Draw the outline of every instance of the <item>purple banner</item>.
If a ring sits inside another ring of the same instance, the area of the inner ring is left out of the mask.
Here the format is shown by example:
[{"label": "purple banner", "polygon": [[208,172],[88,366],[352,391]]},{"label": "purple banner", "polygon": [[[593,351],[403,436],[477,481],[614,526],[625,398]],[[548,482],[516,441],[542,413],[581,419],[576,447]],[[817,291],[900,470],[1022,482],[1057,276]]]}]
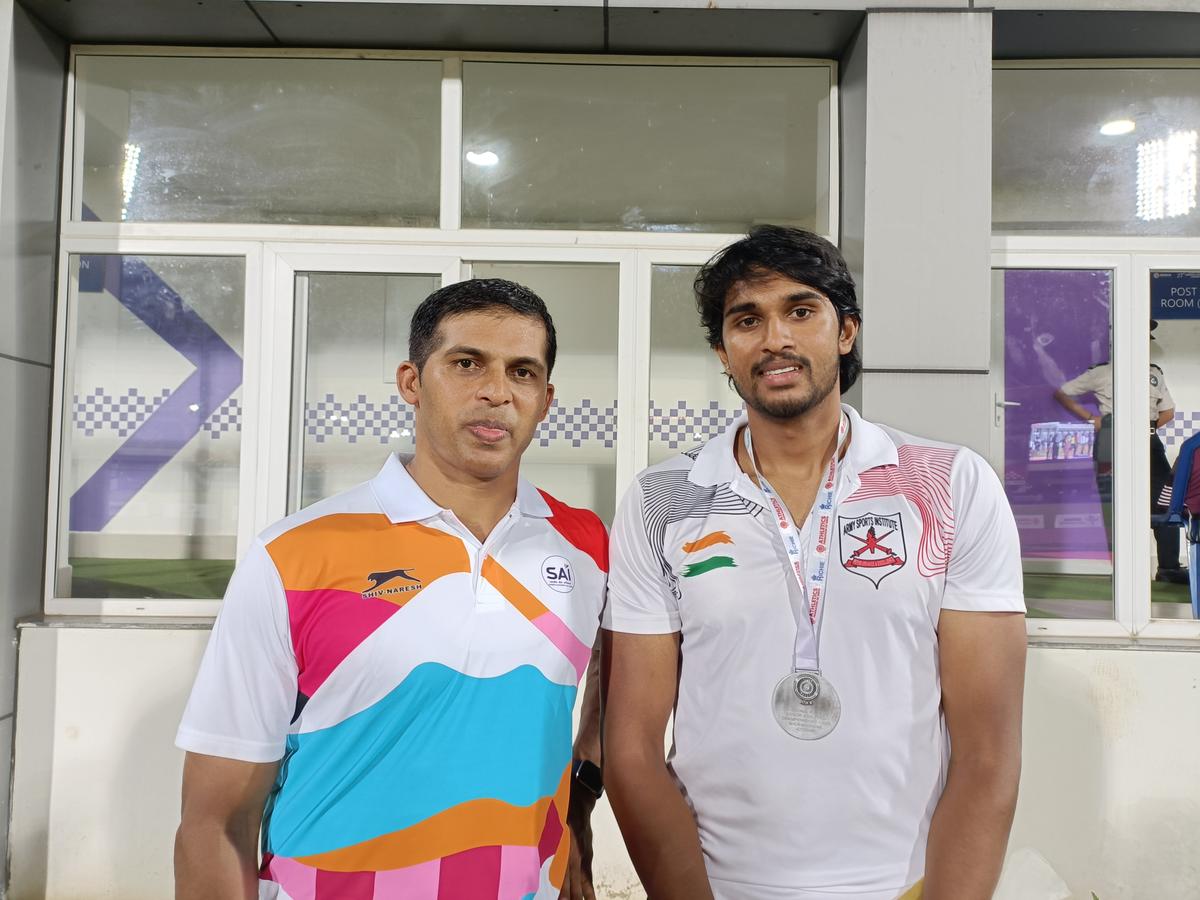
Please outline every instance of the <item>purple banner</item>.
[{"label": "purple banner", "polygon": [[[1005,400],[1021,404],[1005,408],[1005,447],[1004,484],[1020,530],[1023,557],[1067,559],[1109,559],[1109,551],[1094,463],[1095,439],[1054,399],[1055,390],[1093,365],[1109,362],[1110,337],[1111,274],[1107,271],[1067,270],[1009,270],[1004,273]],[[1078,398],[1085,406],[1096,409],[1090,395]]]}]

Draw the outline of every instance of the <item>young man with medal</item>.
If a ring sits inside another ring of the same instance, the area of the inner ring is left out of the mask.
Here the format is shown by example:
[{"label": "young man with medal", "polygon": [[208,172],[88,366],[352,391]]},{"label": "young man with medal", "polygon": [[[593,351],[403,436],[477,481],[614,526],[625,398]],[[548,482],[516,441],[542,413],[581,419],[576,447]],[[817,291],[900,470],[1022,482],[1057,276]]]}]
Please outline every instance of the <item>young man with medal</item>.
[{"label": "young man with medal", "polygon": [[[828,241],[796,229],[763,225],[710,260],[696,280],[701,324],[747,410],[721,436],[642,473],[622,503],[612,532],[612,566],[602,632],[605,649],[604,770],[612,805],[638,872],[653,900],[986,900],[997,882],[1015,806],[1020,765],[1025,626],[1018,536],[1002,487],[983,459],[970,450],[913,436],[863,419],[839,399],[861,370],[856,340],[862,317],[846,262]],[[664,760],[663,733],[673,712],[673,749]]]},{"label": "young man with medal", "polygon": [[291,900],[590,900],[589,815],[599,791],[598,693],[589,687],[573,760],[572,711],[598,628],[607,571],[607,535],[595,513],[569,507],[519,477],[520,459],[554,398],[555,327],[541,298],[519,284],[491,278],[451,284],[430,295],[412,315],[408,360],[397,369],[398,390],[415,411],[416,450],[410,458],[390,454],[376,478],[286,517],[255,540],[231,581],[177,736],[184,762],[182,816],[175,853],[176,898]]}]

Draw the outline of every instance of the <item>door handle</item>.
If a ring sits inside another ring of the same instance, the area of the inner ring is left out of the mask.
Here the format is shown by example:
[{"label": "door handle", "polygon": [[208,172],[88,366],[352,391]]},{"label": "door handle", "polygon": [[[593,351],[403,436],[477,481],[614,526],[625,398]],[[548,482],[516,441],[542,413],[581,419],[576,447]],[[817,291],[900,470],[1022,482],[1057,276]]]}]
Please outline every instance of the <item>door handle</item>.
[{"label": "door handle", "polygon": [[1021,403],[1017,401],[1010,401],[1002,399],[998,392],[993,394],[994,404],[993,426],[997,428],[1003,427],[1004,423],[1004,410],[1007,408],[1020,407]]}]

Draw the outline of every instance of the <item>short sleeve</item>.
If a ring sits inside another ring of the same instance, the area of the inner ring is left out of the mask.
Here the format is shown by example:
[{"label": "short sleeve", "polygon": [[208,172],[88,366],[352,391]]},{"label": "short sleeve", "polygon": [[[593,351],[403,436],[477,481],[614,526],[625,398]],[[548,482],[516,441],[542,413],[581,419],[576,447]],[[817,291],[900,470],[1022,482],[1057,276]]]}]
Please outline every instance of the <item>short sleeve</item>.
[{"label": "short sleeve", "polygon": [[639,481],[628,490],[617,511],[610,537],[610,568],[606,603],[602,618],[602,627],[611,631],[641,634],[666,634],[678,632],[681,626],[678,602],[664,572],[660,546],[653,547],[648,537],[643,509],[642,487]]},{"label": "short sleeve", "polygon": [[1168,388],[1165,377],[1160,370],[1159,375],[1159,395],[1155,406],[1156,412],[1161,412],[1175,408],[1175,402]]},{"label": "short sleeve", "polygon": [[946,577],[942,608],[965,611],[996,611],[1025,612],[1020,544],[1015,521],[1000,481],[981,456],[964,448],[957,454],[951,473],[951,489],[954,514],[954,535]]},{"label": "short sleeve", "polygon": [[286,598],[277,570],[261,541],[257,540],[234,572],[217,618],[176,737],[176,745],[183,750],[250,762],[273,762],[283,757],[288,729],[296,705],[298,671],[290,640]]},{"label": "short sleeve", "polygon": [[1099,374],[1104,367],[1096,366],[1086,370],[1074,378],[1063,384],[1060,389],[1067,396],[1075,397],[1094,392],[1104,387],[1104,380]]}]

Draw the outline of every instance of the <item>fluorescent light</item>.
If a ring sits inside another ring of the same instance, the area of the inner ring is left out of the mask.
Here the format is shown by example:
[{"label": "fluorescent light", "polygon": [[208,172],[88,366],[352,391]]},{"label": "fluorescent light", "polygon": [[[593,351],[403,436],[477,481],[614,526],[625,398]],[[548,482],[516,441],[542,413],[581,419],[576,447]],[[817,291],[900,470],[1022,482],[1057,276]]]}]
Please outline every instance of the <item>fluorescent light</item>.
[{"label": "fluorescent light", "polygon": [[1136,125],[1133,120],[1125,119],[1119,119],[1105,123],[1100,129],[1101,134],[1107,136],[1115,136],[1127,134],[1132,132],[1136,129]]},{"label": "fluorescent light", "polygon": [[1198,134],[1195,130],[1171,132],[1167,138],[1141,142],[1138,144],[1136,215],[1144,221],[1154,221],[1186,215],[1197,207],[1197,164]]},{"label": "fluorescent light", "polygon": [[488,167],[496,165],[499,161],[498,155],[494,152],[490,150],[479,151],[479,152],[468,150],[465,155],[467,161],[475,165]]}]

